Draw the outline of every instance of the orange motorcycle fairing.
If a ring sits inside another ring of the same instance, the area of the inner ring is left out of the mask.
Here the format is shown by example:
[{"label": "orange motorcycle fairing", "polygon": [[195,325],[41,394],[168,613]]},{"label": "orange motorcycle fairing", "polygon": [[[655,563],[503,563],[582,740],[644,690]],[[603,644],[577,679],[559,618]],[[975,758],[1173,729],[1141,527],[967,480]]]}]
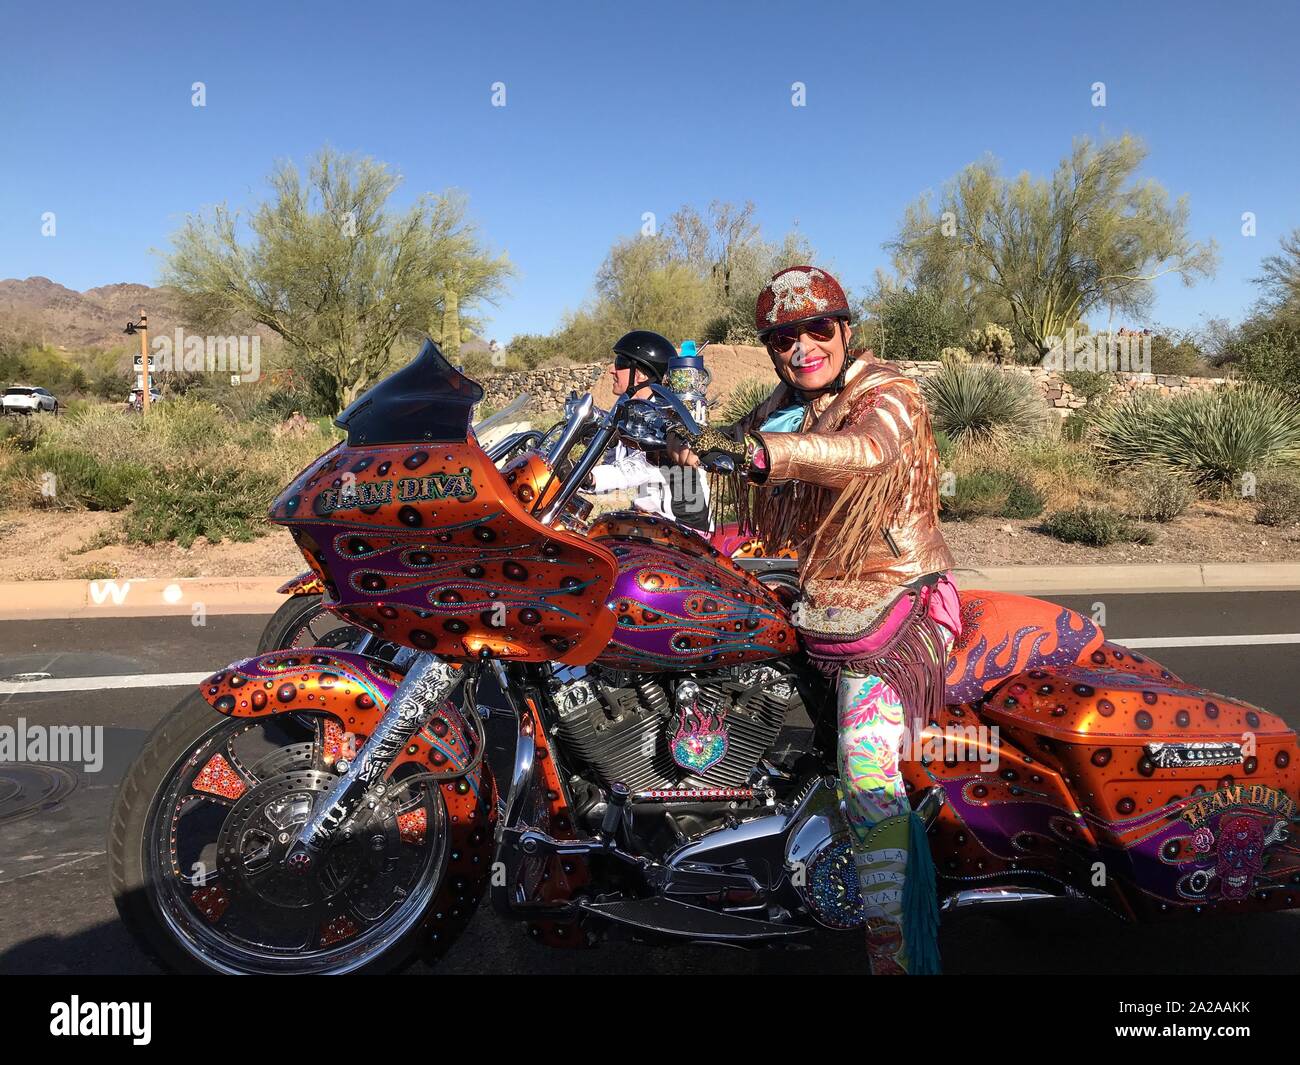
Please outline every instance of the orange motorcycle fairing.
[{"label": "orange motorcycle fairing", "polygon": [[623,539],[638,540],[664,547],[669,547],[694,557],[711,561],[721,568],[755,581],[750,573],[699,535],[667,519],[634,510],[621,510],[604,514],[592,523],[587,535],[593,540],[610,539]]},{"label": "orange motorcycle fairing", "polygon": [[784,604],[766,585],[701,538],[661,518],[625,512],[604,517],[593,526],[590,535],[617,556],[620,571],[609,604],[617,623],[608,647],[596,659],[599,664],[635,673],[708,669],[769,660],[798,650],[798,640]]},{"label": "orange motorcycle fairing", "polygon": [[547,506],[559,492],[561,479],[553,475],[551,468],[542,456],[536,452],[525,452],[511,459],[501,470],[503,478],[518,501],[529,513],[535,513]]},{"label": "orange motorcycle fairing", "polygon": [[488,656],[525,661],[553,661],[578,666],[592,661],[608,642],[615,622],[605,604],[618,567],[607,549],[563,528],[544,526],[530,515],[500,472],[473,442],[465,442],[337,447],[304,471],[272,505],[270,520],[286,525],[326,589],[325,604],[345,619],[387,640],[456,660]]},{"label": "orange motorcycle fairing", "polygon": [[277,594],[286,595],[293,597],[319,594],[323,595],[325,591],[324,583],[321,577],[311,569],[286,582],[277,589]]},{"label": "orange motorcycle fairing", "polygon": [[[342,758],[354,758],[384,714],[401,675],[380,660],[349,652],[308,650],[303,652],[277,651],[234,663],[204,680],[199,687],[201,695],[218,713],[237,718],[255,718],[278,714],[323,713],[328,717],[321,734],[322,760],[329,767]],[[498,814],[495,781],[485,758],[471,772],[456,775],[476,757],[475,734],[454,702],[448,701],[393,762],[388,775],[407,763],[447,778],[438,785],[448,814],[449,853],[447,874],[431,906],[439,916],[435,935],[451,933],[466,922],[485,886],[490,869],[495,824]],[[218,753],[195,779],[195,788],[225,795],[232,788],[243,789],[243,781]],[[398,823],[403,834],[423,832],[422,823]]]}]

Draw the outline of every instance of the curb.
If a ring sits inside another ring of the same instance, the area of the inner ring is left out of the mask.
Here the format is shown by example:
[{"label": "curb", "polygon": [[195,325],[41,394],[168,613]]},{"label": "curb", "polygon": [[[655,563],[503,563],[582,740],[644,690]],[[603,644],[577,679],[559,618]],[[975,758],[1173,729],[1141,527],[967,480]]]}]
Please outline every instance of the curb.
[{"label": "curb", "polygon": [[957,583],[961,586],[1026,594],[1157,593],[1180,592],[1284,590],[1300,589],[1300,563],[1249,563],[1231,564],[1108,565],[1037,567],[990,567],[980,570],[956,570]]},{"label": "curb", "polygon": [[33,620],[137,617],[192,616],[199,607],[207,614],[271,614],[286,598],[275,591],[287,580],[286,576],[265,577],[48,581],[12,582],[0,583],[0,620]]},{"label": "curb", "polygon": [[[0,621],[189,616],[200,608],[207,614],[271,614],[285,599],[277,591],[290,574],[261,577],[0,582]],[[1264,564],[1191,564],[1148,566],[1105,565],[1091,566],[958,568],[955,572],[959,586],[1034,595],[1047,594],[1218,592],[1300,589],[1300,563],[1268,563]]]}]

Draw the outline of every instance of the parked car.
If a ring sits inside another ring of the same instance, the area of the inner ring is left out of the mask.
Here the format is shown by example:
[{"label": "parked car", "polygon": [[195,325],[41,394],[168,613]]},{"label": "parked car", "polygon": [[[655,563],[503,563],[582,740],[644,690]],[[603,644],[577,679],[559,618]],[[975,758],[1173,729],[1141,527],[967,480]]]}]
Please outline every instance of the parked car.
[{"label": "parked car", "polygon": [[44,388],[27,386],[12,386],[5,390],[2,400],[4,415],[19,414],[30,415],[39,411],[57,412],[59,405],[55,396]]},{"label": "parked car", "polygon": [[[143,393],[142,389],[132,389],[127,402],[127,407],[132,410],[138,411],[142,409],[142,399]],[[150,404],[162,401],[162,395],[158,389],[150,387]]]}]

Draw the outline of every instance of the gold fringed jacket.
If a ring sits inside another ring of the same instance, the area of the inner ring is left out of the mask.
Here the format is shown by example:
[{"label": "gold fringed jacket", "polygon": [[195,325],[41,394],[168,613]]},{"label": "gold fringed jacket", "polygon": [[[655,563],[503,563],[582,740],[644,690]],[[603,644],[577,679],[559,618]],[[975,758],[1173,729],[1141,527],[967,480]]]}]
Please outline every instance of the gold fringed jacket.
[{"label": "gold fringed jacket", "polygon": [[737,431],[759,437],[767,454],[767,472],[761,483],[751,486],[749,505],[753,524],[770,549],[788,545],[798,550],[804,594],[814,602],[850,606],[856,602],[873,602],[896,587],[926,574],[949,570],[954,563],[939,527],[939,460],[929,416],[917,382],[867,354],[849,365],[841,392],[818,397],[808,404],[800,432],[765,432],[759,427],[777,410],[794,402],[793,393],[784,383],[737,425]]},{"label": "gold fringed jacket", "polygon": [[[840,392],[821,396],[808,403],[799,432],[765,432],[760,427],[772,414],[796,400],[784,383],[734,427],[736,433],[758,436],[766,452],[767,470],[760,483],[752,483],[740,508],[742,521],[749,519],[770,550],[791,545],[799,554],[803,612],[821,616],[815,628],[824,629],[826,612],[852,619],[868,615],[897,598],[901,588],[950,570],[954,562],[939,527],[939,460],[929,416],[918,383],[867,353],[850,364]],[[840,662],[859,671],[870,668],[908,690],[913,714],[932,703],[942,690],[942,656],[923,596],[895,638],[865,661]],[[843,638],[849,642],[859,633],[844,631]]]}]

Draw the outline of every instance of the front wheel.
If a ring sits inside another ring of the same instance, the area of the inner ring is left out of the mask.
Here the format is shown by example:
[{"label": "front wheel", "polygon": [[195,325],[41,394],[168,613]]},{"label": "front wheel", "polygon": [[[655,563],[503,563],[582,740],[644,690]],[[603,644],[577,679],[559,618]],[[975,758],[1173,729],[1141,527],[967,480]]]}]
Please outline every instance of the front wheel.
[{"label": "front wheel", "polygon": [[369,634],[364,630],[343,620],[323,606],[323,596],[319,594],[294,595],[280,606],[264,628],[257,650],[258,654],[279,650],[320,647],[343,651],[356,650]]},{"label": "front wheel", "polygon": [[[300,974],[397,971],[421,953],[443,952],[457,936],[481,897],[484,882],[450,869],[459,852],[439,781],[418,770],[395,778],[380,803],[349,830],[308,875],[291,875],[283,860],[295,834],[334,778],[329,759],[331,718],[306,711],[245,719],[218,716],[196,692],[181,702],[154,730],[120,786],[111,814],[108,853],[112,890],[119,914],[140,945],[167,969],[195,972]],[[485,766],[480,792],[490,801],[492,782]]]}]

